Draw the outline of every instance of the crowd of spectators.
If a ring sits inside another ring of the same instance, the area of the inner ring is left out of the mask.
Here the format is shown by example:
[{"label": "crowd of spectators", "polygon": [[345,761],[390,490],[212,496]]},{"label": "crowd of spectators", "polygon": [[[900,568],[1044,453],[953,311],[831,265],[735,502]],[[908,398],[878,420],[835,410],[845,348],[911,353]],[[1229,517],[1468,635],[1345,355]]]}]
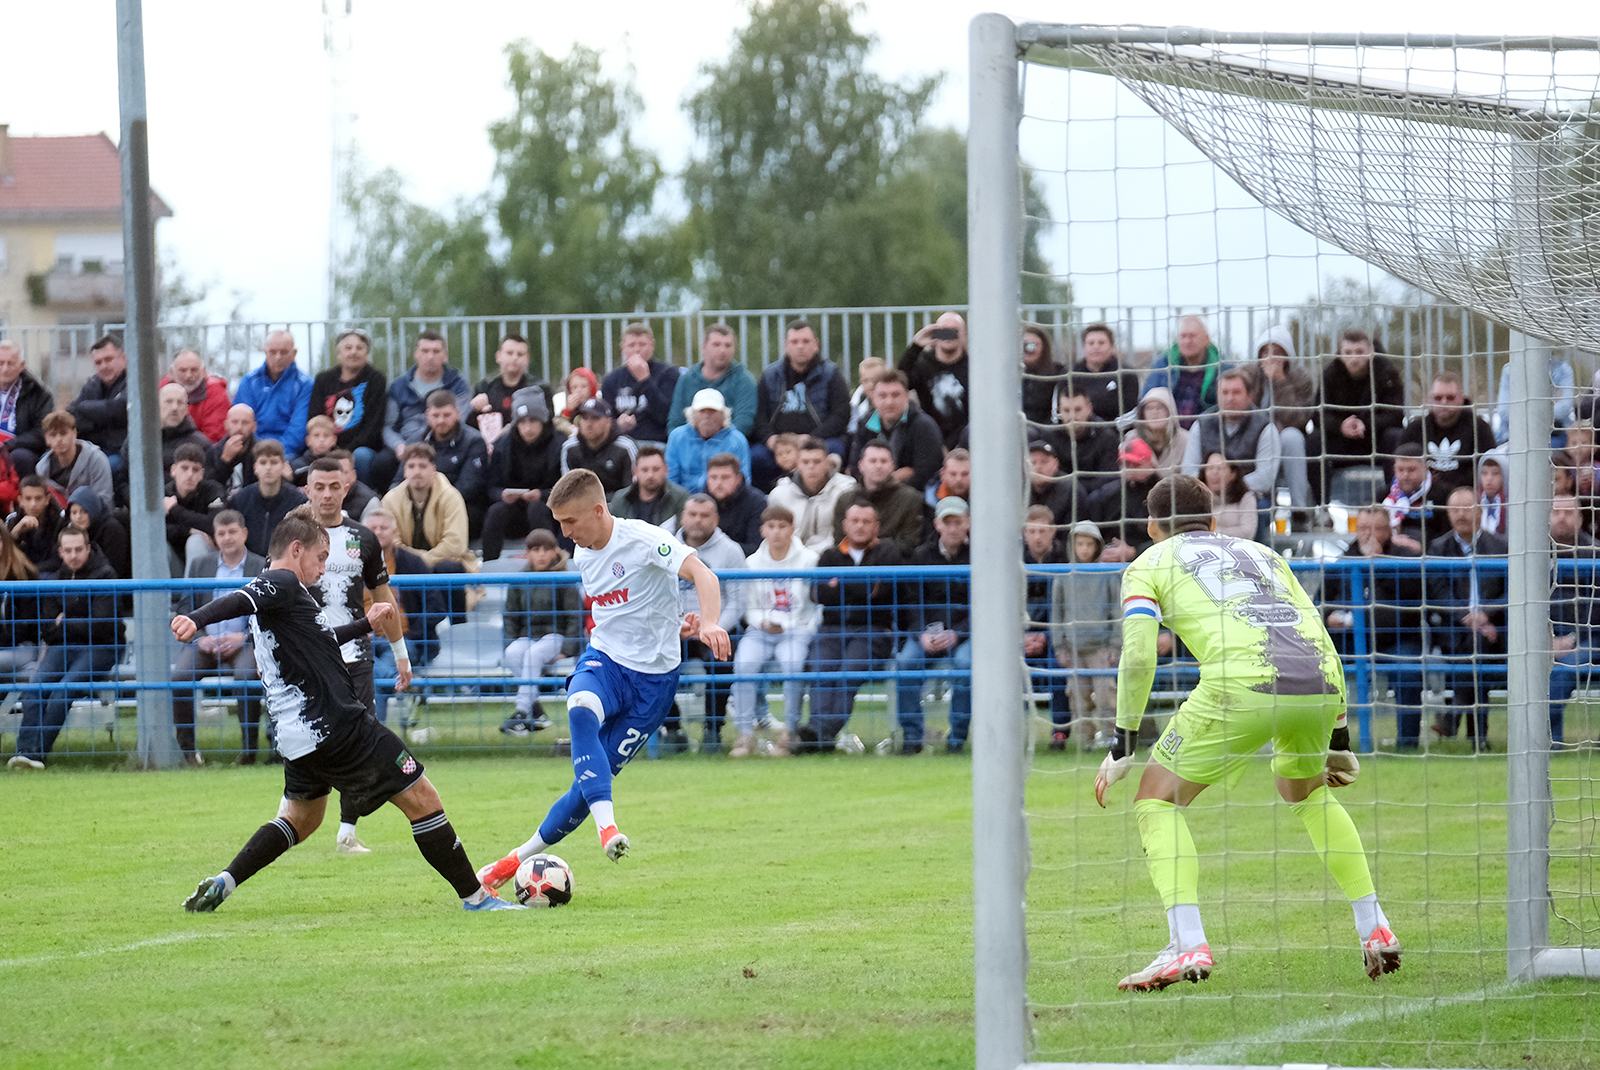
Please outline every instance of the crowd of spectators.
[{"label": "crowd of spectators", "polygon": [[[569,548],[543,499],[564,472],[586,467],[602,480],[614,512],[674,529],[714,568],[792,572],[964,565],[970,561],[969,359],[963,318],[948,312],[917,332],[897,361],[862,360],[855,388],[803,318],[785,324],[782,356],[756,377],[736,357],[739,339],[726,324],[706,328],[699,362],[683,369],[656,359],[652,329],[632,323],[621,334],[621,365],[603,378],[577,367],[555,388],[531,374],[527,341],[507,333],[494,352],[498,373],[474,385],[453,367],[442,335],[420,333],[407,370],[391,381],[371,363],[371,341],[357,330],[337,336],[331,368],[307,375],[289,331],[268,334],[262,362],[233,391],[192,349],[175,353],[159,395],[171,575],[231,579],[257,571],[272,527],[302,502],[311,472],[338,473],[347,518],[373,526],[394,573],[470,574],[514,545],[531,571],[564,571]],[[1186,317],[1144,376],[1126,365],[1110,325],[1089,324],[1074,339],[1032,324],[1021,331],[1022,411],[1028,425],[1026,562],[1037,565],[1126,563],[1148,545],[1148,488],[1175,471],[1201,477],[1212,489],[1219,530],[1253,540],[1317,526],[1320,507],[1342,498],[1354,518],[1347,559],[1504,557],[1507,513],[1515,507],[1496,433],[1450,370],[1433,376],[1423,410],[1408,420],[1403,370],[1361,329],[1346,330],[1320,372],[1298,357],[1290,330],[1268,327],[1242,362],[1228,362],[1199,317]],[[928,739],[921,711],[925,673],[953,676],[947,750],[962,750],[971,710],[969,588],[936,572],[893,582],[875,571],[871,579],[725,581],[726,626],[744,634],[729,665],[687,645],[706,673],[703,750],[716,750],[731,718],[736,756],[753,753],[765,690],[720,679],[728,673],[815,671],[809,720],[801,720],[805,687],[788,680],[777,752],[844,746],[856,692],[868,678],[893,668],[902,749],[919,753]],[[132,576],[127,507],[127,358],[114,335],[92,346],[94,373],[71,403],[58,409],[11,343],[0,341],[0,425],[14,473],[2,546],[14,578],[97,579]],[[1432,730],[1486,746],[1487,694],[1505,657],[1505,575],[1449,567],[1417,580],[1391,572],[1331,571],[1323,590],[1328,622],[1347,656],[1378,651],[1398,696],[1400,747],[1418,745],[1422,657],[1432,652],[1452,666],[1453,708]],[[1114,713],[1118,628],[1116,571],[1088,569],[1030,579],[1027,657],[1037,688],[1050,694],[1053,747],[1105,745]],[[63,601],[62,618],[26,625],[17,606],[6,623],[15,644],[43,643],[37,679],[69,681],[106,673],[117,656],[122,606],[100,597]],[[537,678],[581,640],[575,590],[517,587],[505,610],[506,666],[518,679]],[[1569,557],[1592,557],[1591,518],[1596,489],[1592,405],[1567,404],[1555,429],[1558,503],[1573,502]],[[1592,628],[1586,601],[1555,624],[1563,666],[1552,683],[1552,724],[1560,737],[1557,701],[1587,679]],[[253,674],[245,630],[226,621],[184,654],[175,680],[230,666],[239,679]],[[469,596],[459,585],[402,608],[425,661],[437,620],[463,617]],[[41,762],[66,712],[58,691],[28,699],[25,765]],[[522,684],[504,731],[521,735],[547,726],[537,689]],[[177,703],[180,747],[193,752],[192,696]],[[254,708],[240,707],[246,753],[255,751]],[[661,737],[668,748],[689,744],[675,719]],[[93,656],[70,645],[93,635]]]}]

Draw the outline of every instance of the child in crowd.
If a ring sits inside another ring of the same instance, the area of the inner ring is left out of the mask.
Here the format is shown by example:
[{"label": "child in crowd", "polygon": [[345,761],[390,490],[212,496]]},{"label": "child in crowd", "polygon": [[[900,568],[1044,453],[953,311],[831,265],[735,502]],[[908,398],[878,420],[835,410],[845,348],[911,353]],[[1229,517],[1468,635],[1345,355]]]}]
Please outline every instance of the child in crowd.
[{"label": "child in crowd", "polygon": [[792,475],[796,469],[799,458],[800,436],[792,433],[782,433],[777,435],[773,450],[774,462],[780,472],[779,479]]},{"label": "child in crowd", "polygon": [[[820,622],[820,608],[810,599],[810,582],[800,577],[793,579],[763,579],[740,582],[738,590],[747,627],[736,649],[733,668],[736,675],[758,675],[768,660],[776,660],[787,677],[783,684],[785,727],[773,752],[776,756],[790,754],[799,724],[806,681],[792,678],[803,671],[811,640]],[[747,567],[756,570],[804,571],[816,567],[819,555],[794,537],[794,514],[783,505],[770,505],[762,512],[762,543],[747,559]],[[733,684],[733,718],[738,735],[729,757],[744,758],[753,752],[757,694],[757,683],[747,680]]]},{"label": "child in crowd", "polygon": [[1219,533],[1253,541],[1258,527],[1258,499],[1256,494],[1245,485],[1242,467],[1232,464],[1219,452],[1213,452],[1207,460],[1203,473],[1205,482],[1213,497],[1213,513]]},{"label": "child in crowd", "polygon": [[854,436],[861,425],[873,413],[872,391],[887,369],[886,361],[876,357],[866,357],[857,366],[858,387],[852,395],[850,403],[850,415],[847,428],[847,438]]},{"label": "child in crowd", "polygon": [[572,435],[575,429],[576,412],[583,403],[599,395],[598,379],[589,368],[580,366],[569,373],[564,384],[564,390],[552,400],[557,412],[553,420],[558,435],[564,438]]},{"label": "child in crowd", "polygon": [[294,485],[304,488],[310,464],[333,450],[337,443],[337,430],[332,420],[325,415],[317,415],[310,418],[306,425],[305,450],[292,461],[292,481]]},{"label": "child in crowd", "polygon": [[1486,453],[1480,461],[1478,483],[1479,498],[1482,514],[1482,530],[1503,536],[1507,534],[1508,517],[1506,508],[1507,500],[1505,492],[1504,453],[1498,448]]},{"label": "child in crowd", "polygon": [[[1026,591],[1029,625],[1024,637],[1024,658],[1031,668],[1049,670],[1055,665],[1050,653],[1051,575],[1028,570]],[[1024,566],[1067,563],[1069,559],[1056,536],[1055,518],[1049,506],[1036,505],[1029,507],[1024,526]],[[1046,671],[1032,673],[1032,688],[1048,692],[1050,697],[1051,731],[1050,750],[1063,751],[1070,732],[1071,709],[1063,679]]]},{"label": "child in crowd", "polygon": [[[1067,679],[1074,719],[1080,723],[1079,748],[1110,748],[1116,715],[1116,669],[1119,662],[1122,620],[1121,577],[1115,570],[1076,570],[1056,578],[1052,583],[1051,642],[1058,664],[1064,669],[1099,670],[1092,676],[1074,674]],[[1084,520],[1071,528],[1073,562],[1084,565],[1099,563],[1104,542],[1098,525]],[[1090,715],[1091,691],[1096,714]]]},{"label": "child in crowd", "polygon": [[[503,634],[507,642],[502,664],[518,679],[538,680],[551,662],[576,654],[582,613],[581,598],[576,584],[551,586],[543,585],[512,586],[508,589],[503,617]],[[513,714],[501,726],[500,732],[520,737],[552,725],[542,706],[537,683],[523,683],[518,686]],[[526,536],[527,572],[567,572],[568,559],[551,530],[535,529]]]}]

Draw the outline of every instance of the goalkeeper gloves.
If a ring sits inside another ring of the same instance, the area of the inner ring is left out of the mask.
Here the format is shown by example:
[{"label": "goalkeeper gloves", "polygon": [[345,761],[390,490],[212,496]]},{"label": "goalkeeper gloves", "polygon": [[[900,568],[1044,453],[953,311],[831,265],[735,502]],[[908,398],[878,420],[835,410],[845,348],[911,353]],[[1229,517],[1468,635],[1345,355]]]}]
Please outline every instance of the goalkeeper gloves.
[{"label": "goalkeeper gloves", "polygon": [[1359,762],[1350,749],[1348,726],[1342,726],[1332,731],[1325,767],[1325,781],[1329,787],[1343,787],[1354,783],[1360,772]]},{"label": "goalkeeper gloves", "polygon": [[1115,734],[1111,750],[1106,756],[1097,774],[1095,784],[1095,797],[1100,806],[1105,808],[1105,794],[1109,787],[1124,777],[1133,766],[1137,732],[1118,728]]}]

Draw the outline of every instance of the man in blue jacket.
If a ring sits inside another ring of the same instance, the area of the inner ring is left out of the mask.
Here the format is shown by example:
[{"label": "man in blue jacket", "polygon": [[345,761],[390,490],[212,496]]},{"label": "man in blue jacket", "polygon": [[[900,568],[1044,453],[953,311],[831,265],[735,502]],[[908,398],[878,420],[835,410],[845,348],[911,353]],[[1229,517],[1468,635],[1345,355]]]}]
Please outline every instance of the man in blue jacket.
[{"label": "man in blue jacket", "polygon": [[313,378],[296,364],[297,349],[293,336],[287,330],[277,330],[268,335],[263,346],[265,361],[241,380],[234,400],[236,405],[248,405],[255,415],[257,439],[271,439],[282,443],[286,456],[293,457],[303,451],[310,396],[313,388]]},{"label": "man in blue jacket", "polygon": [[669,437],[666,452],[669,480],[693,493],[705,490],[707,461],[713,456],[727,452],[738,458],[741,471],[747,481],[750,477],[750,451],[744,437],[730,425],[731,411],[718,391],[708,388],[696,393],[687,413],[690,423],[673,431]]}]

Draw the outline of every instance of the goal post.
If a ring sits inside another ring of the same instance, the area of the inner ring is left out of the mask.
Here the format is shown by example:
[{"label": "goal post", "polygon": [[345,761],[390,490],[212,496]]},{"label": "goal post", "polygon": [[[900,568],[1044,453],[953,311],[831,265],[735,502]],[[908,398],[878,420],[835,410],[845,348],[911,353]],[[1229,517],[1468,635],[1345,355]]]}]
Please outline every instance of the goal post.
[{"label": "goal post", "polygon": [[[1547,55],[1554,87],[1567,52],[1592,65],[1600,39],[1550,36],[1231,33],[1192,28],[1020,25],[987,13],[969,24],[969,248],[974,580],[973,738],[976,1063],[981,1070],[1065,1064],[1028,1063],[1037,1054],[1028,992],[1030,836],[1025,797],[1034,731],[1022,645],[1028,622],[1021,595],[1027,575],[1016,538],[1028,497],[1017,351],[1022,321],[1020,240],[1025,224],[1022,170],[1029,65],[1116,79],[1272,215],[1418,289],[1509,329],[1509,434],[1504,445],[1510,487],[1526,489],[1528,507],[1510,510],[1507,633],[1504,869],[1505,984],[1600,977],[1600,948],[1551,944],[1551,829],[1562,820],[1577,827],[1579,863],[1593,866],[1594,802],[1580,783],[1578,819],[1563,818],[1552,788],[1550,710],[1552,534],[1544,515],[1552,458],[1552,346],[1600,351],[1600,128],[1600,79],[1587,100],[1577,91],[1522,98],[1513,91]],[[1504,87],[1458,59],[1468,52],[1506,56]],[[1419,1048],[1412,1065],[1459,1065]],[[1390,58],[1369,73],[1364,57],[1383,49]],[[1595,898],[1592,873],[1572,895]],[[1412,1004],[1399,1004],[1397,1018],[1424,1013]],[[1592,945],[1594,926],[1575,928]]]},{"label": "goal post", "polygon": [[[972,604],[974,714],[972,732],[973,767],[976,1038],[979,1070],[1009,1070],[1023,1062],[1027,1046],[1026,949],[1024,918],[1027,855],[1024,798],[1027,720],[1019,716],[1024,704],[1021,668],[1023,570],[1019,556],[1004,552],[972,554],[972,589],[982,593]],[[1018,135],[1020,105],[1014,26],[1001,15],[981,15],[971,23],[970,86],[973,117],[968,142],[969,294],[968,348],[976,354],[1016,352],[1020,341],[1022,198]],[[972,546],[1009,548],[1016,539],[1016,518],[1023,509],[1023,423],[1016,402],[1022,383],[1016,361],[980,359],[984,371],[971,377],[971,422],[986,433],[972,436]]]}]

